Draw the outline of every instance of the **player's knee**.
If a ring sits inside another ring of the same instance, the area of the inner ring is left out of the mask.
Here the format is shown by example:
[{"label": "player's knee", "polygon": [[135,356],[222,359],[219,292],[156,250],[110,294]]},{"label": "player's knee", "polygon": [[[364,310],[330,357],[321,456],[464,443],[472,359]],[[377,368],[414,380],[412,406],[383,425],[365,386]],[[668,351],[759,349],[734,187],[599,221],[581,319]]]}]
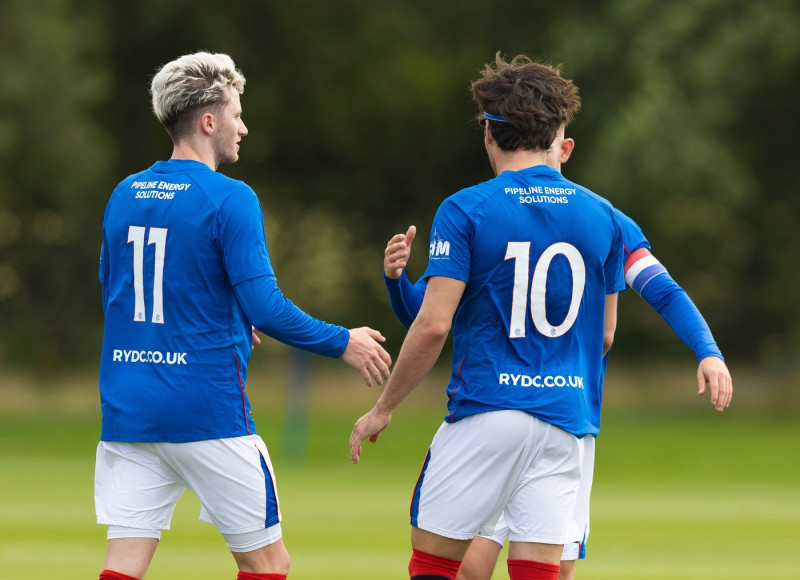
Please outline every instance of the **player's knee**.
[{"label": "player's knee", "polygon": [[280,525],[248,533],[234,534],[222,534],[240,569],[251,571],[267,571],[283,574],[288,574],[291,562],[290,556],[281,538]]}]

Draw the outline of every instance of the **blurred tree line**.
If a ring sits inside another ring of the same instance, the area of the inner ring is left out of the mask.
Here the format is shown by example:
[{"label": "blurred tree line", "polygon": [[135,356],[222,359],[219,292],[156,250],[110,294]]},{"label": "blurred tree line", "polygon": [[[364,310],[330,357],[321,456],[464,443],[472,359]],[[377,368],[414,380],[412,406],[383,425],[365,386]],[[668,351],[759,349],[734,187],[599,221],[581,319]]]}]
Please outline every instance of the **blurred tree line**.
[{"label": "blurred tree line", "polygon": [[[793,0],[586,0],[556,3],[525,0],[290,1],[158,1],[5,0],[0,8],[0,308],[0,363],[52,371],[69,364],[95,364],[103,330],[97,269],[103,206],[120,179],[170,155],[172,144],[149,110],[148,82],[160,65],[182,54],[202,50],[229,53],[248,79],[243,99],[244,119],[251,133],[243,140],[240,161],[221,170],[252,185],[262,200],[272,261],[285,294],[310,313],[347,326],[371,325],[389,335],[395,353],[403,334],[384,297],[381,266],[385,240],[414,223],[420,231],[409,273],[414,280],[425,268],[428,229],[439,202],[454,191],[492,177],[467,87],[497,50],[558,64],[580,87],[584,107],[568,131],[578,144],[564,174],[604,196],[640,223],[656,254],[700,306],[728,358],[795,363],[800,343],[799,269],[800,196],[796,194],[800,71],[800,4]],[[688,352],[642,301],[627,293],[622,297],[617,350],[632,355]]]}]

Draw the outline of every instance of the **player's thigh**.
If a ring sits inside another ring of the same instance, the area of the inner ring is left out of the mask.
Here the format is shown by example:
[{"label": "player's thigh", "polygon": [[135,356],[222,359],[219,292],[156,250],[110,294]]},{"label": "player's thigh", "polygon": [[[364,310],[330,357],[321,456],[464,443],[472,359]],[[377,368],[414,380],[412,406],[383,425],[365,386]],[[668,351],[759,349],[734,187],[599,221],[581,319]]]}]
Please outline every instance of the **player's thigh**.
[{"label": "player's thigh", "polygon": [[[164,452],[173,468],[180,473],[187,485],[200,499],[202,506],[201,520],[212,522],[222,534],[243,534],[277,526],[280,521],[280,509],[274,472],[266,446],[258,435],[241,437],[210,440],[178,444],[164,444]],[[279,531],[272,541],[280,538]]]},{"label": "player's thigh", "polygon": [[175,506],[185,487],[179,476],[162,461],[154,450],[154,444],[113,442],[102,441],[98,444],[95,471],[95,503],[98,524],[155,531],[168,528]]},{"label": "player's thigh", "polygon": [[535,452],[528,457],[528,461],[506,508],[505,516],[510,530],[510,541],[517,542],[551,544],[563,544],[580,538],[572,538],[573,519],[582,470],[583,440],[552,425],[540,421],[536,445],[531,448]]},{"label": "player's thigh", "polygon": [[435,435],[415,490],[412,502],[412,525],[445,537],[462,540],[470,539],[479,533],[490,533],[512,491],[520,469],[520,457],[526,453],[532,417],[520,411],[494,411],[471,416],[454,423],[444,423]]}]

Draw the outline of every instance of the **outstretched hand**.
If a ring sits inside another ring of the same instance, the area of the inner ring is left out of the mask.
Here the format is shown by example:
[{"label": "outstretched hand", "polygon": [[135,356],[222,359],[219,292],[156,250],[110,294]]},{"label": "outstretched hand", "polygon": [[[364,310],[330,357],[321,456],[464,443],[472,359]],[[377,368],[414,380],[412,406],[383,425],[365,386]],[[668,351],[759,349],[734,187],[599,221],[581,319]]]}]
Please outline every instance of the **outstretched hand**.
[{"label": "outstretched hand", "polygon": [[407,234],[397,234],[390,239],[385,250],[384,257],[384,272],[387,277],[391,279],[398,279],[401,275],[403,270],[407,265],[410,256],[411,246],[416,234],[416,227],[412,225],[408,229]]},{"label": "outstretched hand", "polygon": [[390,376],[389,366],[392,362],[390,356],[379,343],[386,340],[379,331],[366,327],[350,329],[350,337],[347,348],[341,357],[343,361],[350,365],[360,372],[368,386],[372,387],[374,383],[383,384]]},{"label": "outstretched hand", "polygon": [[716,410],[721,412],[730,405],[732,397],[732,379],[727,367],[724,362],[720,358],[713,356],[709,356],[700,361],[697,372],[698,388],[698,395],[703,395],[706,390],[706,385],[708,385],[710,393],[710,399]]},{"label": "outstretched hand", "polygon": [[374,444],[377,441],[382,431],[388,426],[391,421],[391,413],[379,412],[375,406],[370,412],[358,419],[353,428],[350,439],[350,457],[354,464],[358,464],[362,450],[362,442],[367,439]]}]

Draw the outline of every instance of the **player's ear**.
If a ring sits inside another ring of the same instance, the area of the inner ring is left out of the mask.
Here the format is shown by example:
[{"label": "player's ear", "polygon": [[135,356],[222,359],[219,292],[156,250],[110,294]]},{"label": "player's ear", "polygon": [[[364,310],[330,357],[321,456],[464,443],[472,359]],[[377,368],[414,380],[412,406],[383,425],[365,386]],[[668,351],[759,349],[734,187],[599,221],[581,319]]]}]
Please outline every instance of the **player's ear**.
[{"label": "player's ear", "polygon": [[204,134],[210,135],[214,132],[215,121],[214,116],[211,112],[206,112],[200,116],[200,118],[198,122],[200,129]]},{"label": "player's ear", "polygon": [[561,154],[560,161],[562,164],[567,162],[574,148],[575,144],[574,140],[571,138],[567,138],[562,142],[561,149]]},{"label": "player's ear", "polygon": [[484,139],[487,144],[491,144],[494,140],[492,133],[491,134],[490,121],[486,120],[483,124],[484,132]]}]

